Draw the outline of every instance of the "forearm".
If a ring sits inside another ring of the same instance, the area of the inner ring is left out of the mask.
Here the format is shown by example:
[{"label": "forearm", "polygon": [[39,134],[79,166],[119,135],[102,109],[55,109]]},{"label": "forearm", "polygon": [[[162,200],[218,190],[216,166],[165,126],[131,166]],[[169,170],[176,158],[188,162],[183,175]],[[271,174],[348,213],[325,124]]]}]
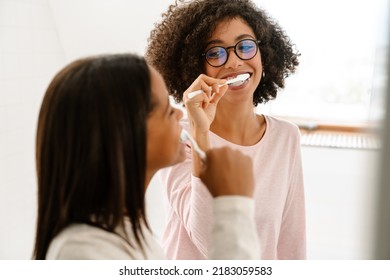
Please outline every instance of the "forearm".
[{"label": "forearm", "polygon": [[[190,130],[191,130],[191,134],[197,143],[200,149],[204,150],[202,151],[207,151],[210,147],[209,136],[209,132],[208,130],[197,127],[195,123],[191,123]],[[202,160],[195,150],[196,149],[192,148],[192,159],[193,157],[192,166],[192,174],[197,177],[199,177],[200,172],[202,168],[202,164],[203,164]]]},{"label": "forearm", "polygon": [[176,165],[173,167],[162,170],[160,174],[164,187],[164,192],[167,192],[167,198],[171,209],[174,213],[173,215],[169,214],[168,217],[173,220],[178,219],[190,238],[199,251],[206,255],[207,253],[207,244],[210,244],[210,240],[212,219],[212,196],[198,177],[191,176],[191,163],[189,160],[188,162]]}]

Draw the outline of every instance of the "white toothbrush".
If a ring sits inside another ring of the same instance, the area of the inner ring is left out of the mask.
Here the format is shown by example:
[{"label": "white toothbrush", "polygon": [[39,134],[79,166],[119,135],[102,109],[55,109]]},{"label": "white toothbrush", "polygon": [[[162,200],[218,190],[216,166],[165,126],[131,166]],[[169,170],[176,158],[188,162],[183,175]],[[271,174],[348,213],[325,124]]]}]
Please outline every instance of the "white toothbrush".
[{"label": "white toothbrush", "polygon": [[[246,73],[238,75],[234,78],[229,80],[228,79],[226,83],[219,85],[219,87],[226,85],[229,85],[238,82],[247,80],[250,76],[250,74]],[[200,89],[200,90],[195,91],[188,94],[188,98],[191,99],[196,96],[200,94],[204,93],[204,91]]]},{"label": "white toothbrush", "polygon": [[183,129],[182,129],[180,138],[181,138],[182,141],[190,141],[193,147],[203,161],[207,160],[206,159],[206,155],[205,152],[201,149],[200,148],[195,140],[190,134],[190,133]]}]

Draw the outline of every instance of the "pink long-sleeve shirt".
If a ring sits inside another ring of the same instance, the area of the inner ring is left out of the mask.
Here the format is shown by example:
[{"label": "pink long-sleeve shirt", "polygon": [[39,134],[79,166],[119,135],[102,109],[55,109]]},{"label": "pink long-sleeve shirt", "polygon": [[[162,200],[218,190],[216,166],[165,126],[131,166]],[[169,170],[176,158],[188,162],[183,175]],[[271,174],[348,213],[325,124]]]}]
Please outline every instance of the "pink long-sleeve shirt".
[{"label": "pink long-sleeve shirt", "polygon": [[[297,126],[289,122],[265,115],[266,125],[266,130],[262,139],[256,144],[252,146],[241,146],[230,142],[209,131],[210,147],[216,147],[227,146],[239,150],[252,158],[255,180],[254,198],[255,204],[255,221],[261,249],[260,255],[262,259],[306,259],[306,238],[304,189],[300,148],[300,134]],[[161,170],[160,175],[164,186],[167,223],[162,238],[162,245],[168,259],[206,259],[211,244],[212,214],[212,196],[199,178],[192,175],[192,155],[190,147],[187,147],[187,159],[180,164]],[[182,122],[184,128],[189,129],[188,119],[184,118]]]}]

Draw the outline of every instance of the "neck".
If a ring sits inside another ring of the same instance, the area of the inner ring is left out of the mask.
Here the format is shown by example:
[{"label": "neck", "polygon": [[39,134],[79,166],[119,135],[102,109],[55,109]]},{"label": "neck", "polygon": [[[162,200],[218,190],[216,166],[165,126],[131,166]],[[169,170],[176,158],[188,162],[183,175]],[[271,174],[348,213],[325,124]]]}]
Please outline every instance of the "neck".
[{"label": "neck", "polygon": [[240,145],[253,145],[261,139],[262,132],[265,128],[263,119],[255,114],[253,106],[240,106],[235,104],[228,106],[231,104],[223,104],[223,106],[218,106],[215,118],[211,126],[210,130],[221,137],[233,143]]}]

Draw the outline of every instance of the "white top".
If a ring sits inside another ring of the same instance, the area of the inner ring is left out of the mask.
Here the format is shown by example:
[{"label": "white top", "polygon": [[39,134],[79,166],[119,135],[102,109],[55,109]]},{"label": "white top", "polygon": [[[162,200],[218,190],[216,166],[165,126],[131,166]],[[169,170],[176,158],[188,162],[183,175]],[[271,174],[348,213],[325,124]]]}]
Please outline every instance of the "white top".
[{"label": "white top", "polygon": [[[120,235],[125,233],[121,231],[115,234],[96,227],[85,224],[72,224],[59,233],[52,241],[47,252],[46,259],[147,259],[166,259],[160,246],[153,237],[151,232],[143,225],[143,230],[145,239],[143,240],[144,255],[135,241],[129,220],[125,220],[125,225],[129,240],[134,242],[134,247],[131,247]],[[213,205],[214,217],[213,231],[212,235],[214,240],[213,245],[210,249],[210,259],[258,259],[260,250],[254,221],[254,201],[250,198],[239,196],[222,196],[214,199]]]}]

